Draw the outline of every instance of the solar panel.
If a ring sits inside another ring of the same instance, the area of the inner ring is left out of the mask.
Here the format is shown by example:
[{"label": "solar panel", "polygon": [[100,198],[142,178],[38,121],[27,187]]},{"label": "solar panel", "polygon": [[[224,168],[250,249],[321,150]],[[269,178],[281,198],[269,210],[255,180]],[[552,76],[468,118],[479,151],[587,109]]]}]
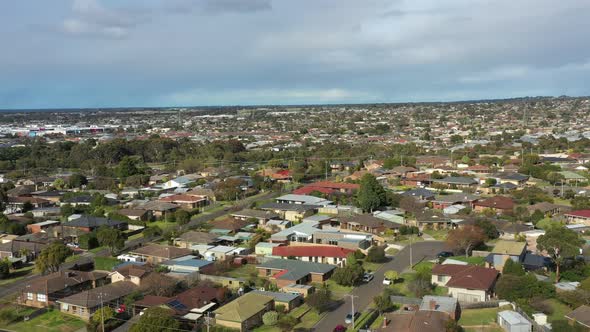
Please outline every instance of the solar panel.
[{"label": "solar panel", "polygon": [[183,304],[177,300],[173,300],[169,302],[168,301],[167,305],[173,308],[179,310],[183,310],[188,308]]}]

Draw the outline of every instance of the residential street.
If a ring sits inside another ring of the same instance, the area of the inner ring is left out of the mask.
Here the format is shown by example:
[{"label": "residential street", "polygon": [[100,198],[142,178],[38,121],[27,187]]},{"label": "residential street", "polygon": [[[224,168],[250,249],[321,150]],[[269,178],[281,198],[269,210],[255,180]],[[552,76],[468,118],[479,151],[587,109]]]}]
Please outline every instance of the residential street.
[{"label": "residential street", "polygon": [[[375,272],[375,277],[370,283],[362,284],[354,289],[350,294],[354,296],[354,301],[355,311],[361,312],[372,302],[374,297],[378,295],[383,291],[385,286],[382,283],[385,271],[390,270],[394,270],[400,273],[410,266],[410,250],[408,246],[394,256],[392,260],[384,264],[379,270]],[[331,331],[339,324],[345,325],[344,322],[345,317],[351,310],[351,301],[350,297],[346,297],[344,303],[340,306],[327,314],[314,328],[315,331]],[[412,244],[412,259],[413,265],[423,259],[433,259],[441,251],[445,250],[445,243],[438,241],[425,241]]]}]

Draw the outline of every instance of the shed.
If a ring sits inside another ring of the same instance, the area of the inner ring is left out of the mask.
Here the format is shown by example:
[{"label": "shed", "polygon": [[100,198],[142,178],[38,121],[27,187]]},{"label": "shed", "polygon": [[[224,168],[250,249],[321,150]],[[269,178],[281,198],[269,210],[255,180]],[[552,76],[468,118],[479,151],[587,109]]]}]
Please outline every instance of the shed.
[{"label": "shed", "polygon": [[514,311],[509,310],[505,310],[498,313],[498,323],[503,329],[508,332],[531,332],[532,328],[532,323],[520,314]]}]

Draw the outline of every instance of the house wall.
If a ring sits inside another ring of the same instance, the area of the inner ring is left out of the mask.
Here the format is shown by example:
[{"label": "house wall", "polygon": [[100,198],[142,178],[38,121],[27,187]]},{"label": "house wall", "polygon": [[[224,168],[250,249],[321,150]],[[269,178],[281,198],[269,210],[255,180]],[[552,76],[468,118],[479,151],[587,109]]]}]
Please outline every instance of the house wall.
[{"label": "house wall", "polygon": [[433,274],[431,278],[431,283],[440,286],[445,286],[446,284],[451,278],[450,276],[442,275],[435,275]]},{"label": "house wall", "polygon": [[88,321],[91,317],[92,313],[95,311],[85,307],[77,306],[64,303],[60,303],[60,311],[64,313],[65,313],[79,317],[84,320]]},{"label": "house wall", "polygon": [[490,299],[490,295],[486,291],[480,290],[470,290],[462,288],[457,288],[449,287],[449,295],[463,302],[482,302],[486,301]]}]

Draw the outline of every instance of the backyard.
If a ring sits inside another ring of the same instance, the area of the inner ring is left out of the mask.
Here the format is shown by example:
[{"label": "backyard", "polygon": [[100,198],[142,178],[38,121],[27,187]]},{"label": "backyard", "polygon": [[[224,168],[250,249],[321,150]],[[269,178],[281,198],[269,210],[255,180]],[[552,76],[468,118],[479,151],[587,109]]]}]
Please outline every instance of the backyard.
[{"label": "backyard", "polygon": [[71,332],[76,331],[82,328],[86,325],[85,322],[72,316],[64,314],[56,310],[51,310],[27,321],[22,320],[24,316],[32,313],[33,309],[28,308],[18,314],[19,318],[17,322],[6,324],[2,324],[1,327],[11,331],[24,332],[33,331],[56,332]]},{"label": "backyard", "polygon": [[95,258],[94,256],[95,265],[95,269],[98,270],[110,271],[114,268],[113,267],[121,263],[122,262],[116,259],[117,258],[107,257],[102,257],[96,256]]},{"label": "backyard", "polygon": [[459,324],[465,327],[474,326],[478,326],[494,324],[497,320],[497,313],[504,310],[511,309],[510,305],[509,307],[503,307],[486,308],[476,309],[466,309],[461,312],[461,316],[459,322]]}]

